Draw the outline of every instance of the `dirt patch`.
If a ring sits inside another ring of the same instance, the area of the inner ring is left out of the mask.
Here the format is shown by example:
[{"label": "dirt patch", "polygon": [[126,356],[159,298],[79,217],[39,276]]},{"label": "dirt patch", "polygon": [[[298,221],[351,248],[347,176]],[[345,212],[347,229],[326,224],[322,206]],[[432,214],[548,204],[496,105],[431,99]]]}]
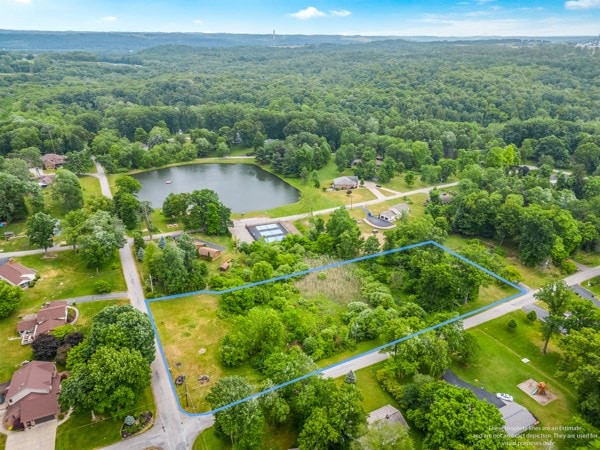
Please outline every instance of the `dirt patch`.
[{"label": "dirt patch", "polygon": [[[538,382],[533,379],[528,379],[517,386],[530,397],[540,404],[545,405],[553,401],[557,398],[546,384],[545,390],[541,389]],[[537,393],[543,390],[544,392],[541,394]]]}]

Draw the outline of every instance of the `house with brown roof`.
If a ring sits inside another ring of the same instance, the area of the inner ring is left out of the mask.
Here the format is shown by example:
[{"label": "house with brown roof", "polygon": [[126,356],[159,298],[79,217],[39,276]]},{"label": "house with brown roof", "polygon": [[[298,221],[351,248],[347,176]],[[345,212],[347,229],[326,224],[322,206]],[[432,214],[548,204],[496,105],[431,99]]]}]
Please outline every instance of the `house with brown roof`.
[{"label": "house with brown roof", "polygon": [[65,155],[60,155],[53,153],[49,153],[42,156],[41,158],[45,169],[57,169],[63,166],[65,162]]},{"label": "house with brown roof", "polygon": [[11,257],[0,266],[0,279],[5,281],[14,286],[26,287],[36,278],[36,271],[20,264],[15,262]]},{"label": "house with brown roof", "polygon": [[44,304],[38,313],[25,316],[17,325],[17,331],[21,338],[21,345],[31,344],[38,335],[51,332],[58,327],[66,324],[68,316],[67,307],[67,301],[54,301]]},{"label": "house with brown roof", "polygon": [[334,189],[352,189],[357,188],[359,184],[359,180],[357,176],[344,176],[333,179],[333,185]]},{"label": "house with brown roof", "polygon": [[212,261],[217,258],[221,254],[221,250],[214,248],[208,246],[204,243],[196,241],[195,244],[198,254],[198,256],[208,259]]},{"label": "house with brown roof", "polygon": [[29,428],[40,423],[55,419],[59,413],[58,396],[60,389],[60,376],[53,362],[33,361],[25,365],[14,374],[10,383],[5,392],[7,407],[4,419],[4,427],[9,430]]}]

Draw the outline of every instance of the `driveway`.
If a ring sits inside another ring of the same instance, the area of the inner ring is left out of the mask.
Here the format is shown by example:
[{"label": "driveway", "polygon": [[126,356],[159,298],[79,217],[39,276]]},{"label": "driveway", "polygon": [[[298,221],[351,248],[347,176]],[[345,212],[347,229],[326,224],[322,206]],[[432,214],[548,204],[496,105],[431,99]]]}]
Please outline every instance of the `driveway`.
[{"label": "driveway", "polygon": [[6,445],[6,450],[54,450],[55,446],[56,433],[58,424],[57,420],[53,420],[48,422],[37,425],[26,431],[20,432],[9,432]]}]

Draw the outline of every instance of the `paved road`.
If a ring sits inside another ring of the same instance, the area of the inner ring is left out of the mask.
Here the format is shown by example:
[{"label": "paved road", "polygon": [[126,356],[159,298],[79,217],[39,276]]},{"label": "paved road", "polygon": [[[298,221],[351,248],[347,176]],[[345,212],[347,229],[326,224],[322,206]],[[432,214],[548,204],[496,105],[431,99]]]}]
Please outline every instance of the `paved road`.
[{"label": "paved road", "polygon": [[69,305],[76,303],[86,303],[95,301],[110,300],[121,299],[128,298],[128,292],[113,292],[105,294],[99,294],[83,296],[73,298],[63,299],[60,300],[66,300]]}]

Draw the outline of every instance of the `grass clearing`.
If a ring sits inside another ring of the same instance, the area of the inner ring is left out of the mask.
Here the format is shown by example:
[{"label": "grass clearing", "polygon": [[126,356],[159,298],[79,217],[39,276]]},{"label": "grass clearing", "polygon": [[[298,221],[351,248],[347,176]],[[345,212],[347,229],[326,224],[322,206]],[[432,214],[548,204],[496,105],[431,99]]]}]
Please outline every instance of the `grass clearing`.
[{"label": "grass clearing", "polygon": [[[36,248],[31,245],[27,236],[26,235],[26,220],[17,220],[1,227],[0,228],[0,257],[2,256],[2,252],[11,252],[29,250]],[[13,232],[15,236],[7,240],[3,238],[5,232]]]},{"label": "grass clearing", "polygon": [[[295,285],[299,290],[302,296],[307,299],[323,298],[333,299],[333,301],[342,306],[346,306],[350,302],[361,300],[360,293],[361,282],[356,274],[355,267],[351,265],[344,265],[331,268],[324,271],[310,273],[295,282]],[[317,267],[332,263],[336,260],[328,258],[318,258],[305,261],[311,267]]]},{"label": "grass clearing", "polygon": [[[92,422],[91,415],[85,414],[73,414],[66,422],[58,427],[56,439],[56,450],[90,450],[108,446],[121,440],[120,432],[120,428],[123,423],[122,419],[112,419],[108,417],[101,417],[97,416],[98,421]],[[134,408],[130,411],[131,415],[136,416],[145,411],[152,411],[154,416],[156,413],[152,391],[150,385],[142,394],[138,400]]]},{"label": "grass clearing", "polygon": [[117,253],[116,252],[113,261],[97,273],[94,269],[86,268],[75,253],[71,250],[53,253],[53,257],[47,257],[43,254],[39,254],[15,258],[17,262],[38,271],[40,278],[36,283],[35,287],[24,290],[23,303],[29,307],[53,300],[64,299],[94,294],[94,282],[101,280],[110,283],[114,291],[125,291],[126,287]]},{"label": "grass clearing", "polygon": [[584,265],[592,267],[600,265],[600,252],[595,252],[589,253],[581,250],[577,250],[573,258],[576,262]]},{"label": "grass clearing", "polygon": [[[570,385],[564,380],[555,377],[556,366],[561,354],[551,340],[547,356],[542,354],[541,349],[543,344],[538,322],[530,322],[523,311],[516,311],[470,330],[477,338],[481,347],[481,353],[478,362],[468,367],[453,363],[452,370],[463,379],[490,392],[506,392],[512,395],[516,401],[528,408],[540,421],[540,426],[549,427],[561,425],[576,409],[576,399]],[[546,382],[550,391],[558,398],[543,407],[516,386],[529,378]],[[512,317],[519,323],[515,332],[510,332],[506,325]],[[526,357],[531,361],[526,364],[520,360]]]},{"label": "grass clearing", "polygon": [[91,197],[102,197],[102,194],[100,185],[100,181],[96,178],[92,176],[87,176],[87,175],[79,178],[80,183],[83,191],[84,203],[88,201]]}]

